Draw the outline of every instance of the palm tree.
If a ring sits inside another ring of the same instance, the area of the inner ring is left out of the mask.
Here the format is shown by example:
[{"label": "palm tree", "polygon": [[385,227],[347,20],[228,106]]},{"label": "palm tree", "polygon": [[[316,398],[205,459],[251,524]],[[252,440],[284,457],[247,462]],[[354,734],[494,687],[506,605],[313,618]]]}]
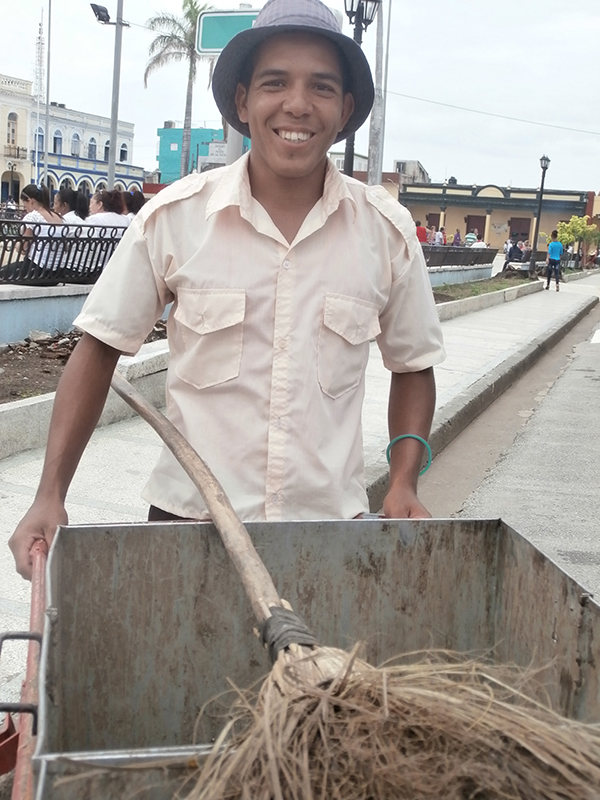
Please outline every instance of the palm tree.
[{"label": "palm tree", "polygon": [[201,56],[196,53],[195,45],[197,21],[200,14],[212,8],[207,4],[199,5],[197,0],[182,0],[183,15],[179,17],[167,12],[158,13],[149,19],[146,24],[152,31],[158,31],[158,34],[149,47],[149,59],[144,74],[144,84],[147,88],[148,77],[155,71],[169,64],[184,61],[188,61],[188,77],[182,143],[180,177],[188,174],[190,165],[191,133],[193,89],[196,75],[198,61],[210,61],[209,86],[215,61],[214,56]]}]

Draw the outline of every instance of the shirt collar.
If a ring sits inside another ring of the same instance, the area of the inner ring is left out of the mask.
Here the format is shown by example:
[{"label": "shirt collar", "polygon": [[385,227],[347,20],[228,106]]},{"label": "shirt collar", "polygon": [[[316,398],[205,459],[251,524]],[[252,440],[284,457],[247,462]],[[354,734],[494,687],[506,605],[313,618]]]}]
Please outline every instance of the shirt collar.
[{"label": "shirt collar", "polygon": [[[253,199],[251,193],[248,172],[248,162],[250,155],[249,151],[226,169],[226,173],[208,202],[206,208],[206,220],[215,213],[229,206],[239,206],[243,217],[249,218]],[[357,205],[348,187],[347,180],[334,165],[328,157],[326,165],[326,170],[322,200],[323,211],[326,217],[334,213],[344,199],[350,200],[355,216],[357,209]]]}]

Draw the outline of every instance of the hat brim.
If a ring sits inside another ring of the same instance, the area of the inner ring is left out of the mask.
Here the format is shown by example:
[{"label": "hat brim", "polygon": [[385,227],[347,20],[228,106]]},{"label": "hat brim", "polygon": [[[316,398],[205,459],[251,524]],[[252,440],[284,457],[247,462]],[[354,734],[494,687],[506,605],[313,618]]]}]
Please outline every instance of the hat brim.
[{"label": "hat brim", "polygon": [[251,136],[248,125],[239,119],[235,99],[237,87],[241,80],[244,66],[253,50],[261,43],[272,36],[288,33],[306,32],[322,36],[333,42],[340,50],[344,57],[344,64],[347,74],[348,91],[352,94],[354,101],[354,110],[346,125],[336,138],[335,143],[343,140],[360,128],[370,113],[374,98],[374,88],[370,67],[362,50],[358,44],[343,34],[310,26],[292,24],[252,28],[238,33],[226,46],[221,53],[215,66],[212,81],[213,94],[219,110],[226,121],[235,129],[247,137]]}]

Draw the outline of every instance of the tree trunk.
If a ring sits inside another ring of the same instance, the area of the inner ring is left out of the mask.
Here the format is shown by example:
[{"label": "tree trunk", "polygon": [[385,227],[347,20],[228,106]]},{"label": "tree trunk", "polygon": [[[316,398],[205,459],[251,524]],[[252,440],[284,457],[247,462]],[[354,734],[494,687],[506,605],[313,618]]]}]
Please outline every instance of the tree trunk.
[{"label": "tree trunk", "polygon": [[189,68],[187,90],[182,142],[180,177],[184,177],[189,173],[190,169],[191,137],[192,111],[193,90],[195,73],[194,64],[194,56],[190,54],[190,63]]}]

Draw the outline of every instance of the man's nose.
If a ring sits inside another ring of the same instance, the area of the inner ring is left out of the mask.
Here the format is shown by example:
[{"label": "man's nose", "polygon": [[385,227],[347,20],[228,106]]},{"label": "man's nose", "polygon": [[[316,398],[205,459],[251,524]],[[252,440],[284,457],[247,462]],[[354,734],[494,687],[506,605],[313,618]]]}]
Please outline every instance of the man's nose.
[{"label": "man's nose", "polygon": [[312,103],[308,89],[300,84],[289,87],[284,103],[284,111],[292,114],[295,116],[301,116],[309,112],[312,108]]}]

